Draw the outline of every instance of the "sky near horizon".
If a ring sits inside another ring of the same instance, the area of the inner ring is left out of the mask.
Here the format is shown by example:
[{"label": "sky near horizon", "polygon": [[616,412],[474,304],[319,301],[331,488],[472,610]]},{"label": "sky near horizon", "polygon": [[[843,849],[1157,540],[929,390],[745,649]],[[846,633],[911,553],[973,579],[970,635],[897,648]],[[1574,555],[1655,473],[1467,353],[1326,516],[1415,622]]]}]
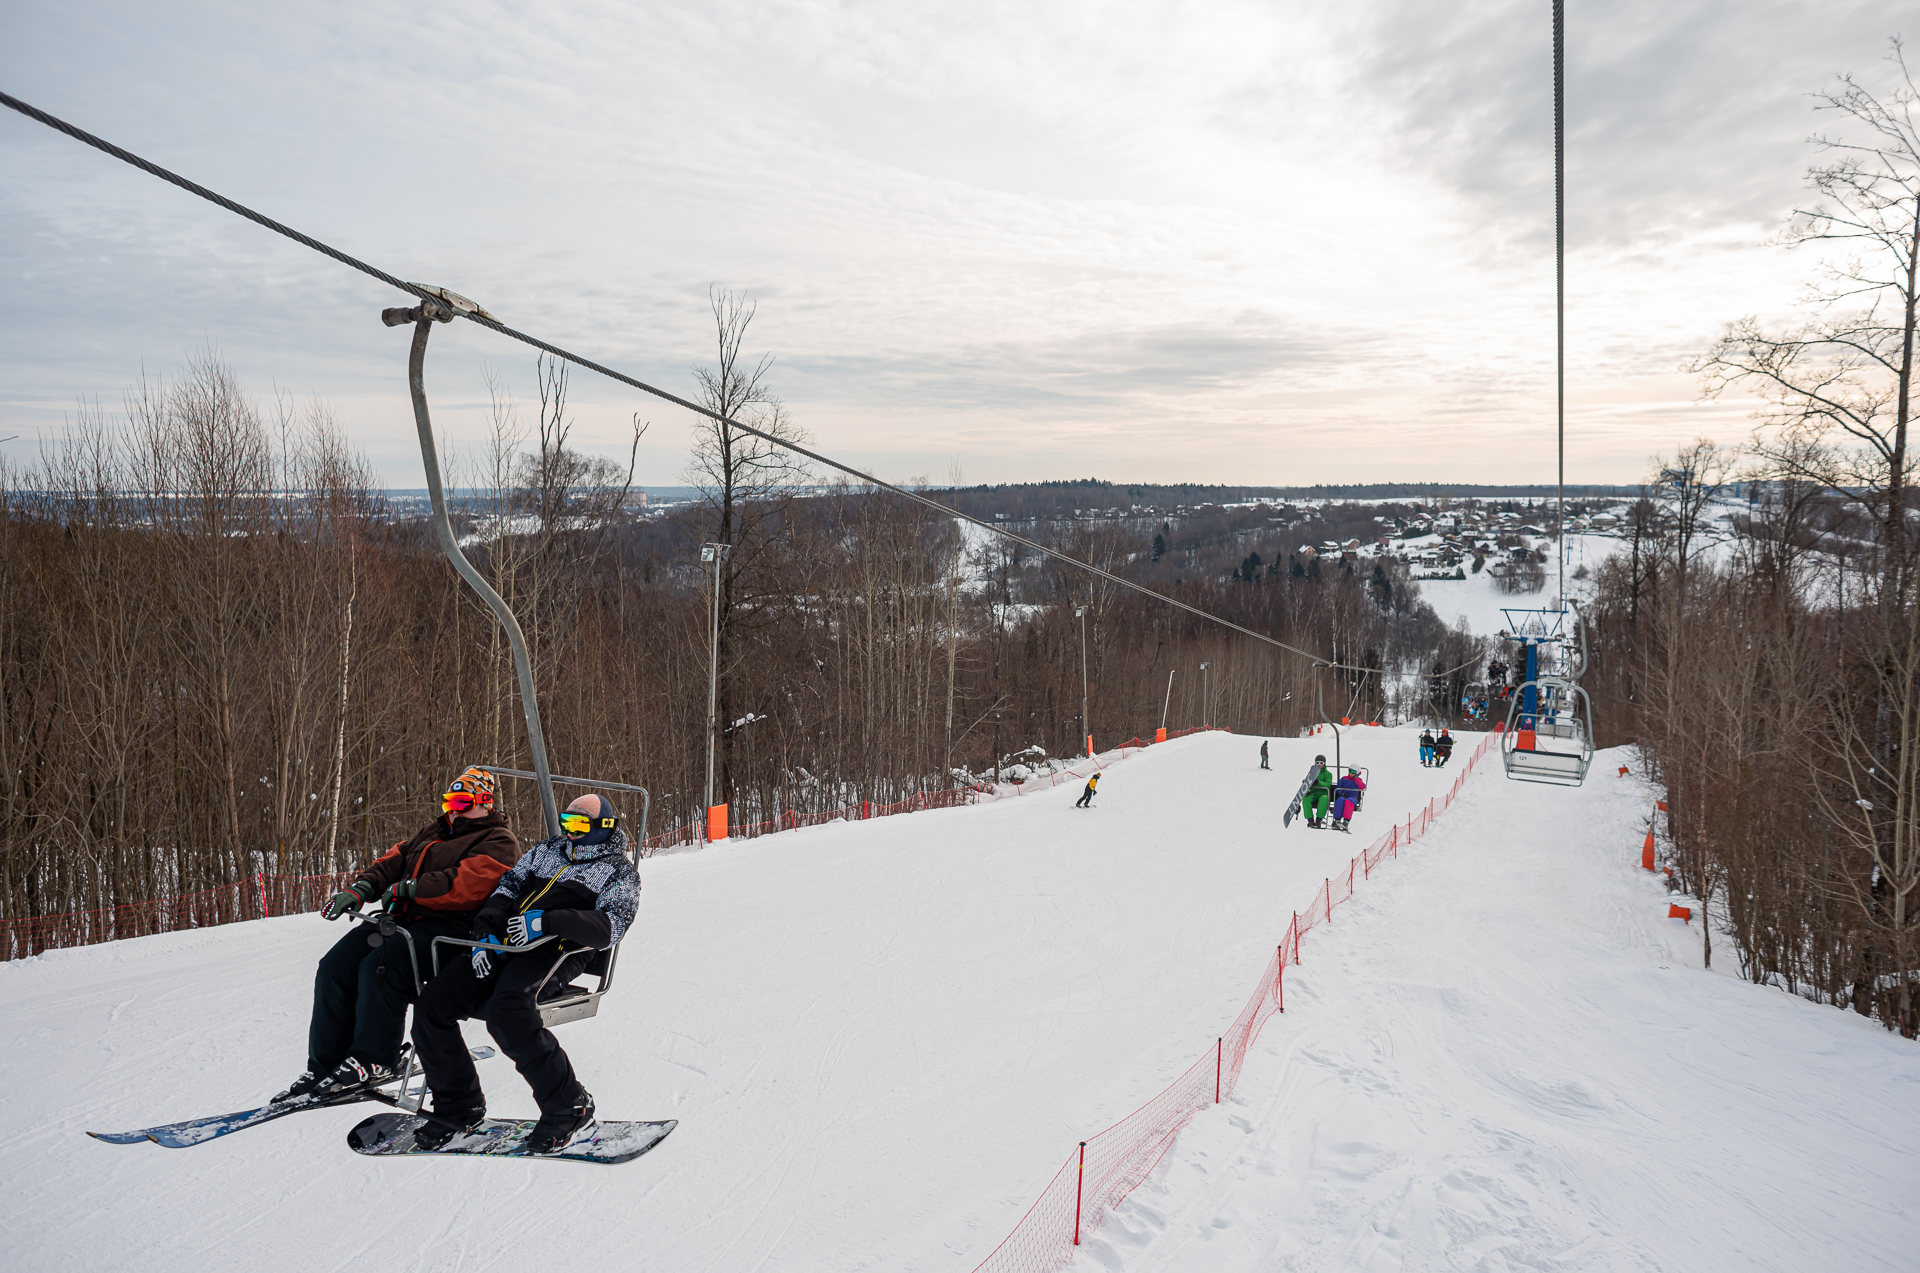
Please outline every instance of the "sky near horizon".
[{"label": "sky near horizon", "polygon": [[[11,0],[0,23],[0,88],[390,272],[469,295],[506,322],[685,396],[714,352],[709,287],[735,288],[759,303],[748,346],[776,358],[768,380],[821,450],[892,480],[1022,481],[1069,477],[1260,484],[1554,480],[1550,9],[1546,0],[1033,4],[759,3],[148,4]],[[1804,196],[1816,92],[1843,72],[1884,90],[1897,13],[1849,0],[1574,0],[1567,6],[1568,482],[1627,483],[1696,435],[1744,441],[1752,402],[1701,403],[1683,364],[1743,313],[1791,321],[1815,260],[1767,243]],[[390,486],[421,484],[404,383],[406,333],[379,324],[391,290],[15,114],[0,109],[0,438],[0,458],[29,464],[86,401],[114,412],[128,386],[215,349],[256,396],[322,400]],[[489,375],[532,417],[532,351],[464,322],[436,332],[426,371],[437,426],[459,450],[485,436]],[[633,413],[650,422],[635,480],[661,486],[684,480],[691,418],[681,409],[576,371],[573,442],[623,459]]]}]

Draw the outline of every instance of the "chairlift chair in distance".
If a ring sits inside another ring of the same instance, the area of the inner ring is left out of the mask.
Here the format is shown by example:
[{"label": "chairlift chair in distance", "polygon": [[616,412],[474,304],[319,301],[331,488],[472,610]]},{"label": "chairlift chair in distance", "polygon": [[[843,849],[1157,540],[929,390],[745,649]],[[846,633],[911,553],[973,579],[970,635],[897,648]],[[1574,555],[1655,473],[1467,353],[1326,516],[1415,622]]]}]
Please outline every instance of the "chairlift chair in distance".
[{"label": "chairlift chair in distance", "polygon": [[[1568,786],[1582,785],[1590,767],[1593,753],[1590,698],[1576,681],[1585,668],[1585,620],[1570,600],[1559,610],[1505,610],[1509,625],[1503,636],[1524,646],[1526,678],[1510,700],[1506,731],[1500,741],[1503,766],[1509,779]],[[1572,617],[1571,631],[1565,619]]]},{"label": "chairlift chair in distance", "polygon": [[1573,681],[1556,678],[1527,682],[1511,701],[1506,731],[1501,738],[1502,761],[1509,779],[1568,786],[1581,786],[1588,772],[1593,754],[1590,701],[1585,691]]}]

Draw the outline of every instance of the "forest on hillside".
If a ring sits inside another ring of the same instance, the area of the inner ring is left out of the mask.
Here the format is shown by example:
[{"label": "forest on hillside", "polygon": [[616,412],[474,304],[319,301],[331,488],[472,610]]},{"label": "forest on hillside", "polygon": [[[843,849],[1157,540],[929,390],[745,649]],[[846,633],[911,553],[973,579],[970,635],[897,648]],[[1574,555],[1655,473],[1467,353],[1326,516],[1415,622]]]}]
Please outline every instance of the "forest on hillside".
[{"label": "forest on hillside", "polygon": [[[88,415],[34,467],[0,474],[0,897],[10,918],[149,900],[265,871],[331,871],[366,859],[434,815],[441,785],[468,763],[529,767],[510,650],[491,614],[444,561],[423,521],[395,516],[321,405],[266,414],[223,365],[201,359],[171,382],[134,391],[124,419]],[[457,528],[469,557],[510,604],[528,636],[553,771],[648,786],[654,832],[698,819],[703,806],[714,572],[699,559],[703,542],[730,545],[719,566],[717,793],[740,823],[975,783],[1095,746],[1211,722],[1249,733],[1298,732],[1320,712],[1374,720],[1409,683],[1349,669],[1316,672],[1311,662],[1108,583],[897,495],[850,485],[805,496],[778,466],[742,459],[704,485],[708,498],[660,517],[635,517],[613,466],[567,448],[565,376],[553,368],[534,420],[501,402],[489,451],[460,485],[490,493],[463,508]],[[1411,667],[1450,639],[1398,565],[1312,559],[1298,570],[1240,571],[1253,541],[1280,552],[1288,537],[1208,513],[1160,520],[1175,547],[1153,561],[1154,526],[1070,519],[1027,526],[1025,535],[1256,631],[1358,669]],[[539,825],[531,789],[507,801],[523,834]]]}]

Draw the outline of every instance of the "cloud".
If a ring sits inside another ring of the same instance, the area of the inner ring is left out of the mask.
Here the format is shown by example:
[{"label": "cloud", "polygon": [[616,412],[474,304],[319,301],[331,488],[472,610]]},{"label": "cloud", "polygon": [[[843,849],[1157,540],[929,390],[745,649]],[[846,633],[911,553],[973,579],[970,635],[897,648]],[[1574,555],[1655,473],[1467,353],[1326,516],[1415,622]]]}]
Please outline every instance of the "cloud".
[{"label": "cloud", "polygon": [[[853,458],[943,472],[951,455],[1011,480],[1086,471],[1088,458],[1199,480],[1258,472],[1289,480],[1354,479],[1383,464],[1437,477],[1535,479],[1552,443],[1551,161],[1546,9],[1502,0],[1431,6],[1400,0],[1292,11],[1248,2],[1082,6],[784,3],[385,6],[351,0],[328,8],[100,3],[14,5],[0,75],[11,91],[405,277],[454,287],[516,325],[683,393],[712,341],[706,291],[717,282],[758,296],[757,346],[779,354],[776,383],[803,424]],[[1758,246],[1796,195],[1813,120],[1804,95],[1840,70],[1877,71],[1886,16],[1865,6],[1601,1],[1575,8],[1569,33],[1569,366],[1576,420],[1599,431],[1587,481],[1627,480],[1677,430],[1740,425],[1675,395],[1674,369],[1731,316],[1784,309],[1809,265]],[[396,336],[377,323],[387,290],[18,117],[0,118],[0,271],[0,433],[45,431],[81,395],[112,399],[143,367],[166,369],[211,340],[254,387],[325,396],[395,484],[414,485]],[[436,334],[430,373],[438,420],[458,442],[479,436],[486,369],[530,385],[529,353],[474,328]],[[580,374],[578,438],[620,451],[633,411],[657,421],[642,459],[675,480],[682,413]],[[1618,414],[1654,387],[1665,406]]]}]

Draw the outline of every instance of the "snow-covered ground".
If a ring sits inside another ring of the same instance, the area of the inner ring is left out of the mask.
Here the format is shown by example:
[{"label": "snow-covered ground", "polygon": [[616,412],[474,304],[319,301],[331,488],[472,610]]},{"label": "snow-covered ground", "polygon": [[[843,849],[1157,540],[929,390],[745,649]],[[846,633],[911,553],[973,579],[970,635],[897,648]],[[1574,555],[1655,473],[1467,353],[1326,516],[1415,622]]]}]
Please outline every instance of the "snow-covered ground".
[{"label": "snow-covered ground", "polygon": [[[1498,579],[1486,569],[1474,574],[1469,567],[1467,577],[1461,580],[1419,579],[1420,599],[1430,604],[1441,621],[1451,626],[1464,621],[1469,631],[1481,636],[1491,636],[1508,626],[1501,608],[1536,609],[1551,604],[1557,584],[1552,561],[1552,540],[1536,540],[1549,555],[1547,588],[1531,594],[1512,594],[1501,591]],[[1568,580],[1569,592],[1578,602],[1590,595],[1590,582],[1572,578],[1583,565],[1591,571],[1623,546],[1623,541],[1606,535],[1580,534],[1569,536]]]},{"label": "snow-covered ground", "polygon": [[[1009,1231],[1076,1141],[1130,1111],[1183,1070],[1236,1013],[1295,908],[1388,821],[1449,786],[1456,772],[1419,769],[1408,731],[1350,730],[1345,759],[1373,767],[1373,788],[1354,837],[1277,826],[1277,813],[1322,739],[1274,740],[1275,773],[1257,770],[1257,740],[1212,733],[1156,747],[1107,769],[1094,810],[1075,811],[1076,785],[986,805],[803,830],[645,864],[642,911],[601,1017],[560,1031],[606,1116],[682,1120],[660,1149],[628,1166],[356,1157],[343,1139],[365,1108],[312,1112],[188,1150],[99,1144],[84,1135],[253,1105],[300,1069],[313,961],[341,929],[303,916],[109,944],[0,965],[0,1000],[16,1079],[0,1118],[8,1266],[36,1270],[643,1268],[649,1270],[970,1269]],[[1697,969],[1697,948],[1650,881],[1629,871],[1649,793],[1610,772],[1576,792],[1508,783],[1487,769],[1408,859],[1390,865],[1306,941],[1304,965],[1288,974],[1288,1014],[1267,1024],[1232,1105],[1200,1114],[1164,1165],[1080,1256],[1089,1268],[1880,1268],[1911,1252],[1920,1052],[1848,1015]],[[480,1063],[496,1113],[531,1113],[527,1091],[504,1058]]]},{"label": "snow-covered ground", "polygon": [[1655,793],[1615,773],[1624,751],[1600,754],[1588,785],[1576,791],[1503,781],[1478,782],[1407,859],[1382,872],[1303,943],[1302,965],[1288,974],[1285,1028],[1268,1027],[1229,1106],[1192,1124],[1155,1177],[1118,1210],[1089,1250],[1092,1267],[1232,1273],[1294,1269],[1910,1270],[1920,1266],[1919,1049],[1863,1019],[1702,968],[1698,928],[1667,917],[1666,891],[1638,867],[1639,834]]}]

